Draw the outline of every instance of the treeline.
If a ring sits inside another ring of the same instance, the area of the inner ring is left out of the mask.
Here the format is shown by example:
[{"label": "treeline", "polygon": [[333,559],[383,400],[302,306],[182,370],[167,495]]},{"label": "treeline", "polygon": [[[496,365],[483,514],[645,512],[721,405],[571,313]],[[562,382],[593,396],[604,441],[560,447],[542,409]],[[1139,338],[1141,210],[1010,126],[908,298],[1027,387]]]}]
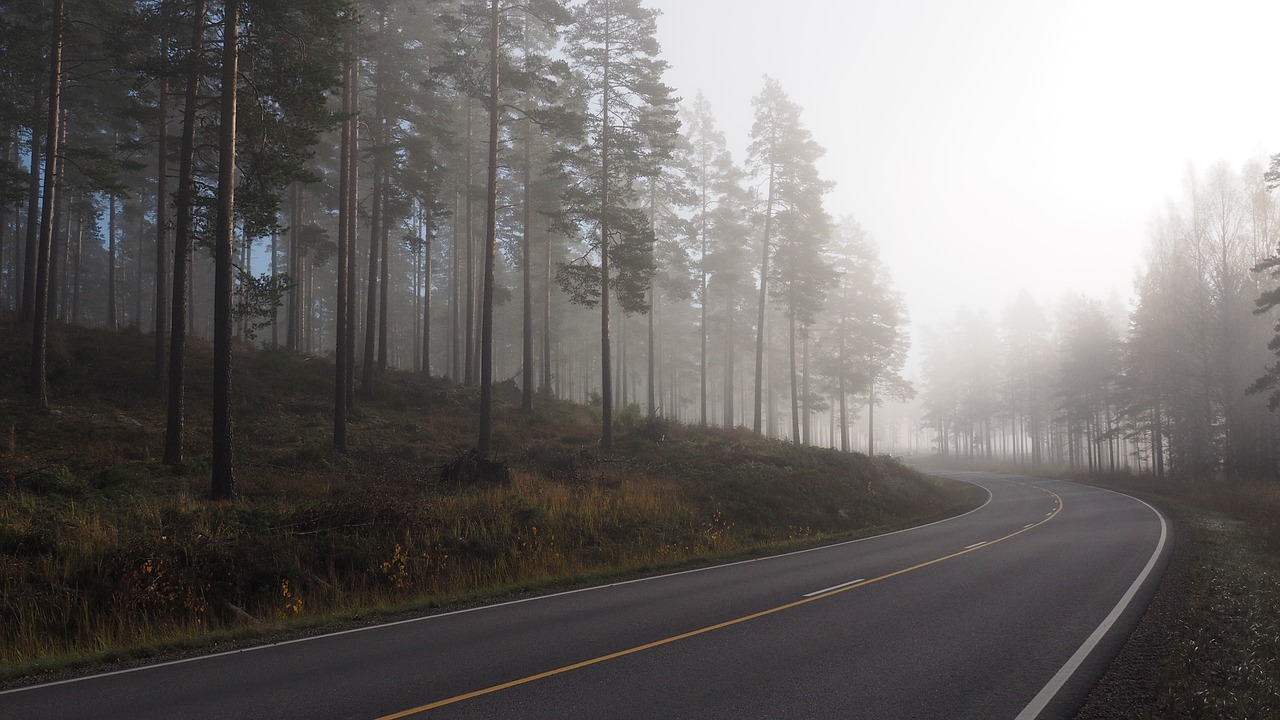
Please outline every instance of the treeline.
[{"label": "treeline", "polygon": [[1275,284],[1280,226],[1280,208],[1269,191],[1276,179],[1274,158],[1271,173],[1254,161],[1237,171],[1221,163],[1204,174],[1188,173],[1182,198],[1170,202],[1154,219],[1144,269],[1136,276],[1133,309],[1081,297],[1066,298],[1054,311],[1022,292],[998,319],[964,310],[951,326],[925,339],[923,418],[940,453],[1012,460],[1029,465],[1058,465],[1098,472],[1125,469],[1159,476],[1273,478],[1280,469],[1280,425],[1271,411],[1279,400],[1274,352],[1280,348],[1269,312],[1280,300]]},{"label": "treeline", "polygon": [[491,453],[493,386],[513,381],[526,411],[540,394],[602,405],[602,446],[610,447],[614,407],[706,424],[748,425],[761,433],[849,448],[849,423],[861,408],[913,393],[900,374],[907,350],[906,315],[866,233],[852,219],[832,220],[822,202],[831,185],[814,167],[824,151],[803,126],[800,108],[768,77],[755,101],[748,157],[735,161],[704,97],[682,103],[665,84],[654,11],[633,0],[254,0],[48,0],[4,4],[0,35],[0,302],[32,327],[31,389],[36,402],[47,404],[45,345],[49,324],[59,321],[133,328],[155,335],[155,380],[168,397],[167,463],[183,462],[184,344],[189,336],[213,338],[215,352],[214,497],[233,494],[229,372],[233,339],[335,357],[334,445],[345,449],[349,408],[378,389],[380,373],[393,366],[480,387],[479,455]]}]

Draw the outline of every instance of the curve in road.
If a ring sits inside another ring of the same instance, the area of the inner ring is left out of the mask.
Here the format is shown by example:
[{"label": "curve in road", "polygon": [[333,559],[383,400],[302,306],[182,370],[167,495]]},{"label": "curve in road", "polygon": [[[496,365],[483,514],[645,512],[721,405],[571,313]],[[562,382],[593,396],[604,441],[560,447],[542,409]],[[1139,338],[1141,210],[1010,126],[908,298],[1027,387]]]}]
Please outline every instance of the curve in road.
[{"label": "curve in road", "polygon": [[1069,718],[1137,621],[1167,555],[1168,526],[1161,514],[1141,501],[1097,488],[1051,480],[956,472],[950,476],[987,488],[988,502],[968,514],[904,531],[765,558],[594,587],[0,693],[0,716],[67,718],[345,718],[684,717]]}]

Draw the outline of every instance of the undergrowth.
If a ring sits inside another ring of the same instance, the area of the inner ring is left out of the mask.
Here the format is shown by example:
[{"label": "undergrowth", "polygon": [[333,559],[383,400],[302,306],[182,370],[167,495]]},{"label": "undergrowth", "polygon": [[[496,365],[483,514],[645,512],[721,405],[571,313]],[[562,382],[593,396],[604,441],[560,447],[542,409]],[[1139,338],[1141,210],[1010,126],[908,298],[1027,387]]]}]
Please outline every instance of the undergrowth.
[{"label": "undergrowth", "polygon": [[209,348],[198,341],[190,343],[186,462],[175,468],[160,464],[164,421],[162,395],[150,374],[151,340],[143,335],[57,327],[50,346],[51,410],[38,412],[22,396],[27,348],[12,323],[0,319],[0,680],[47,667],[159,652],[169,647],[395,607],[422,606],[455,598],[720,557],[764,546],[902,526],[977,505],[974,491],[920,476],[897,462],[758,439],[743,430],[699,429],[623,413],[614,452],[604,456],[597,447],[598,420],[593,409],[541,398],[532,414],[516,412],[517,395],[499,390],[495,452],[512,470],[510,483],[461,485],[441,483],[439,469],[474,443],[476,392],[441,380],[392,371],[381,377],[374,400],[356,402],[347,454],[330,449],[332,360],[238,347],[234,381],[238,498],[230,503],[209,503]]}]

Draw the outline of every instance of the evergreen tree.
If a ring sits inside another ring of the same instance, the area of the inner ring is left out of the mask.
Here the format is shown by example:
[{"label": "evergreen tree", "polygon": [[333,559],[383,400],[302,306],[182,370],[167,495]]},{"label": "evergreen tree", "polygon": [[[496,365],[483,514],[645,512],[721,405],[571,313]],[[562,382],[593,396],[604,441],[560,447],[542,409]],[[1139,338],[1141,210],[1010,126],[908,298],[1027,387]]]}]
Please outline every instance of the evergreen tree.
[{"label": "evergreen tree", "polygon": [[817,174],[815,163],[824,152],[800,122],[800,108],[788,98],[776,80],[766,76],[764,90],[752,101],[755,115],[748,152],[749,163],[755,174],[765,185],[765,203],[762,211],[764,228],[759,275],[760,289],[757,319],[755,415],[753,429],[761,433],[766,307],[769,298],[781,302],[788,321],[789,353],[791,364],[793,439],[798,443],[800,438],[795,344],[797,327],[806,328],[821,305],[831,275],[821,260],[822,249],[829,233],[829,221],[822,207],[822,196],[830,187]]},{"label": "evergreen tree", "polygon": [[656,33],[656,11],[642,7],[638,0],[587,0],[575,8],[574,24],[567,37],[568,53],[581,79],[576,89],[587,116],[585,143],[574,155],[579,183],[566,198],[566,205],[583,230],[586,250],[578,260],[560,265],[558,280],[576,303],[601,307],[602,448],[612,449],[613,370],[610,328],[612,299],[615,294],[624,311],[640,312],[646,308],[645,296],[653,273],[653,234],[643,213],[637,210],[637,178],[655,174],[658,163],[670,153],[676,126],[671,90],[660,79],[667,64],[660,59]]}]

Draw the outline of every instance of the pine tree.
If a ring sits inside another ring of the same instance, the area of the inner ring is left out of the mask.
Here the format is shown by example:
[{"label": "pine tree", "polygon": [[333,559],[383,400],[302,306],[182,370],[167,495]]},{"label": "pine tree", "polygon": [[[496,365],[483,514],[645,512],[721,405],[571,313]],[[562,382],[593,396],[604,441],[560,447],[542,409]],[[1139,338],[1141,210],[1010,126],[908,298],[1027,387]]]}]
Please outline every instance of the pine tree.
[{"label": "pine tree", "polygon": [[821,260],[822,247],[829,233],[829,222],[822,206],[822,196],[830,187],[817,174],[815,162],[824,152],[800,123],[800,108],[787,97],[776,80],[766,77],[764,89],[753,101],[755,115],[748,152],[749,162],[757,176],[765,182],[764,228],[759,275],[760,283],[757,324],[754,431],[761,433],[766,306],[769,298],[782,302],[788,322],[793,430],[793,439],[798,443],[800,438],[795,342],[797,329],[807,327],[820,305],[832,276]]},{"label": "pine tree", "polygon": [[584,232],[586,251],[577,261],[560,265],[557,279],[576,304],[601,307],[602,448],[612,449],[613,370],[611,338],[611,304],[615,294],[624,311],[643,312],[653,268],[653,235],[645,215],[637,210],[637,178],[655,174],[657,164],[670,153],[676,126],[671,90],[660,81],[666,63],[658,58],[659,48],[656,38],[656,11],[642,7],[637,0],[587,0],[575,9],[575,23],[567,38],[568,54],[581,78],[577,89],[587,116],[586,143],[575,156],[580,184],[566,198],[566,204]]}]

